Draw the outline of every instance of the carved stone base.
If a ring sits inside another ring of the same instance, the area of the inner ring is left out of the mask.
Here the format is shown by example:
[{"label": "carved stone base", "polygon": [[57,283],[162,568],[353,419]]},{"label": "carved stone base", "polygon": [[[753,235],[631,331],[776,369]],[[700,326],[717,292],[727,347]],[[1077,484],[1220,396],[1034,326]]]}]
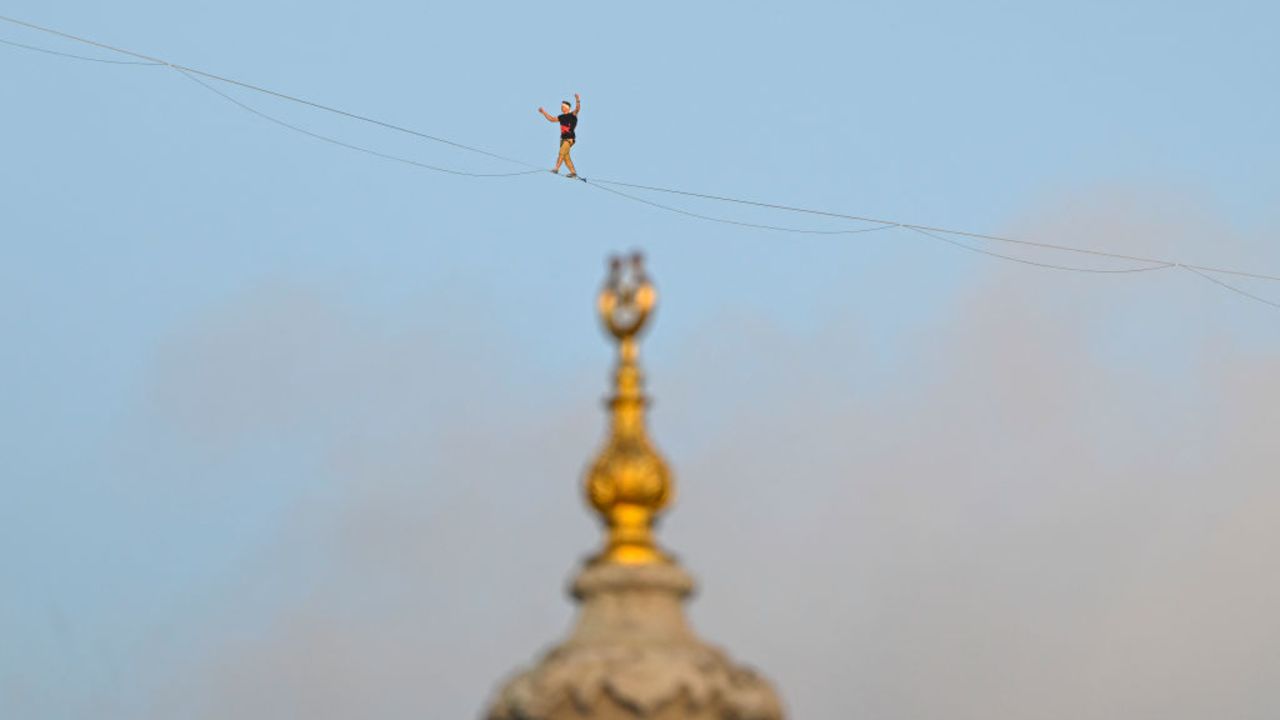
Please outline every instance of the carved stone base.
[{"label": "carved stone base", "polygon": [[693,579],[677,565],[662,563],[632,566],[605,564],[587,566],[574,582],[572,592],[582,605],[575,628],[564,643],[550,651],[536,666],[512,678],[500,692],[487,717],[492,720],[783,720],[781,705],[769,683],[750,670],[735,665],[724,653],[701,642],[687,625],[681,603],[694,591]]}]

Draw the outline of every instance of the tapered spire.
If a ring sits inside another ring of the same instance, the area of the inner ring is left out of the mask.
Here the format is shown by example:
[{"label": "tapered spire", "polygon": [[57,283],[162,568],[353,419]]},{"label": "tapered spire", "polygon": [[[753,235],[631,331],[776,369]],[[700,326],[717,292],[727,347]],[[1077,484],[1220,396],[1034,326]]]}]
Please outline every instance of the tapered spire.
[{"label": "tapered spire", "polygon": [[655,542],[652,529],[657,516],[671,501],[673,494],[671,471],[648,437],[645,418],[648,399],[643,390],[643,376],[638,363],[639,338],[656,308],[657,293],[644,268],[642,255],[636,253],[627,258],[610,257],[608,275],[596,301],[603,325],[618,346],[618,357],[614,377],[614,393],[607,401],[611,417],[609,435],[602,449],[586,473],[585,490],[588,501],[602,516],[608,533],[604,550],[595,558],[595,562],[634,565],[667,561]]}]

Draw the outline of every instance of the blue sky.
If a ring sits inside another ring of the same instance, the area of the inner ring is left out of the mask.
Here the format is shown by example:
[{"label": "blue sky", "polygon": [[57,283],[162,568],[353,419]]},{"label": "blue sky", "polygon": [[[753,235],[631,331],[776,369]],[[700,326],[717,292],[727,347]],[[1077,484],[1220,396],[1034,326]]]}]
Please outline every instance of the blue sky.
[{"label": "blue sky", "polygon": [[[555,586],[595,533],[576,507],[574,475],[596,441],[595,400],[603,391],[610,351],[595,329],[591,299],[608,252],[643,247],[663,294],[658,330],[646,347],[671,454],[709,473],[735,432],[789,432],[766,401],[826,377],[835,387],[830,413],[861,402],[880,408],[950,375],[932,363],[971,329],[1022,311],[1068,329],[1045,345],[1084,348],[1097,371],[1159,386],[1117,402],[1145,431],[1119,427],[1088,442],[1167,452],[1170,437],[1207,438],[1248,414],[1223,399],[1220,348],[1243,364],[1272,362],[1280,348],[1275,312],[1177,270],[1132,277],[1065,276],[982,257],[899,231],[846,236],[791,235],[699,222],[546,176],[477,180],[440,175],[329,146],[261,121],[162,67],[103,66],[0,46],[5,114],[4,261],[0,263],[0,368],[7,397],[0,415],[0,564],[8,590],[0,601],[0,708],[11,702],[18,718],[203,716],[171,695],[221,692],[201,685],[230,638],[262,635],[311,588],[322,595],[341,553],[324,550],[361,486],[334,457],[334,445],[370,484],[401,487],[432,514],[470,505],[462,474],[492,477],[494,496],[541,508],[574,529],[558,530],[516,509],[498,518],[548,541],[537,553],[540,605],[507,600],[467,603],[439,588],[429,611],[477,627],[533,627],[508,643],[449,636],[477,647],[469,686],[458,688],[443,669],[429,688],[451,712],[480,705],[500,659],[514,666],[555,633],[568,611]],[[582,174],[1268,272],[1280,272],[1275,238],[1280,158],[1275,9],[1263,3],[651,3],[629,6],[436,3],[48,3],[14,0],[3,13],[550,166],[556,130],[534,112],[580,91],[583,107],[575,159]],[[431,163],[484,172],[508,169],[503,163],[226,87],[262,111],[326,134]],[[502,468],[469,468],[457,448],[561,421],[575,432],[543,457],[525,434],[505,460],[547,483],[531,491]],[[753,222],[832,228],[811,218],[653,197],[692,210]],[[705,614],[732,648],[760,618],[734,615],[724,595]],[[0,39],[104,57],[109,55],[3,24]],[[793,705],[821,717],[845,706],[809,686]],[[1186,467],[1217,477],[1227,456],[1187,447]],[[377,615],[377,599],[337,603],[334,614]],[[729,585],[709,544],[696,571]],[[442,587],[477,579],[458,565],[444,564]],[[469,530],[442,522],[440,544],[467,543]],[[1156,397],[1199,419],[1177,430]],[[816,479],[804,501],[820,513],[827,481]],[[1280,286],[1241,285],[1280,302]],[[779,662],[797,685],[810,671]],[[746,497],[778,501],[763,484]],[[276,718],[302,714],[284,699]]]}]

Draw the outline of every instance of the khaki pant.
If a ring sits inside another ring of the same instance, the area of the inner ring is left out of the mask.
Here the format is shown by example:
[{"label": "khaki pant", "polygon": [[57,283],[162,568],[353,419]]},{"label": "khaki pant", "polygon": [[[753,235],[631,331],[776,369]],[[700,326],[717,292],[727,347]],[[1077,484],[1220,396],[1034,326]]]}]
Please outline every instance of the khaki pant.
[{"label": "khaki pant", "polygon": [[561,142],[559,152],[559,160],[563,162],[570,160],[570,150],[575,143],[575,139],[563,139]]}]

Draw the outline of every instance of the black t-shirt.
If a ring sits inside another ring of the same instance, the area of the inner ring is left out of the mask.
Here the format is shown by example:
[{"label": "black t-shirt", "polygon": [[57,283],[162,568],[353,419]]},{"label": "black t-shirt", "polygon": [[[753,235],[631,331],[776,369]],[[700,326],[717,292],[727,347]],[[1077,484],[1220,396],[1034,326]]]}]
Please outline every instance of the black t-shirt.
[{"label": "black t-shirt", "polygon": [[561,132],[561,139],[576,139],[575,131],[578,120],[577,116],[572,113],[566,113],[558,116]]}]

